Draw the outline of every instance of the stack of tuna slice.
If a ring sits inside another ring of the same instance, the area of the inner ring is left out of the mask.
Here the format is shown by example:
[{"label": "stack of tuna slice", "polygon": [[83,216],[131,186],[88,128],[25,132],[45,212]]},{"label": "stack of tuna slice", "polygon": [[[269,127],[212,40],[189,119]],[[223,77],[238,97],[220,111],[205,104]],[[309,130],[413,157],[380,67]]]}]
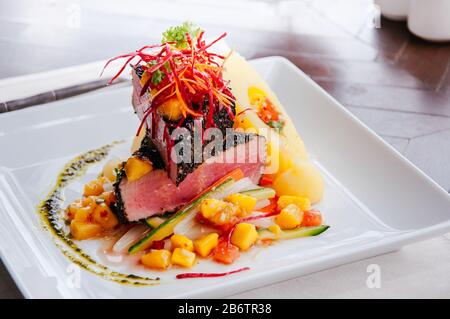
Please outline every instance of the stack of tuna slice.
[{"label": "stack of tuna slice", "polygon": [[[257,185],[260,179],[266,162],[266,139],[260,135],[233,131],[235,104],[230,90],[226,88],[226,83],[221,83],[221,93],[196,92],[193,81],[185,81],[187,87],[183,88],[179,81],[176,85],[175,94],[170,95],[162,90],[171,85],[170,77],[180,76],[164,70],[162,83],[155,85],[151,67],[134,64],[132,72],[133,82],[133,94],[132,101],[135,112],[142,122],[141,129],[146,131],[140,147],[132,156],[151,163],[153,169],[135,181],[127,177],[125,168],[120,171],[115,186],[117,201],[116,210],[125,222],[135,222],[151,216],[176,211],[223,176],[238,168]],[[170,70],[183,67],[179,57],[176,64],[171,64]],[[162,92],[166,93],[165,98],[161,100]],[[207,134],[209,128],[214,136]],[[178,93],[185,88],[184,95]],[[175,82],[181,80],[174,78]],[[185,74],[189,71],[181,71]]]}]

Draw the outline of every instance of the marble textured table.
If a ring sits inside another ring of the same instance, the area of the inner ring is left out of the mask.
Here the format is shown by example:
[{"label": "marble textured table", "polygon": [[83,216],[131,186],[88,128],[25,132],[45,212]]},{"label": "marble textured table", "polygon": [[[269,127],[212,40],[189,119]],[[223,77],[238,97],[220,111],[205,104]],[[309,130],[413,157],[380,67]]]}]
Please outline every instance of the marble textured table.
[{"label": "marble textured table", "polygon": [[[169,3],[159,0],[150,2],[139,0],[124,7],[123,1],[80,1],[19,0],[0,2],[0,78],[23,75],[103,59],[158,40],[159,34],[166,28],[186,19],[194,20],[214,35],[228,30],[228,43],[248,58],[276,55],[284,56],[296,64],[353,113],[444,188],[450,191],[450,44],[433,44],[422,41],[408,33],[405,23],[391,22],[383,19],[379,28],[374,27],[371,0],[307,0],[291,1],[233,0],[218,4],[208,1],[177,0]],[[234,297],[274,298],[305,297],[450,297],[450,237],[444,236],[406,247],[400,251],[351,264],[241,294]],[[0,298],[21,298],[20,294],[4,267],[0,263]],[[366,283],[368,275],[367,266],[377,264],[381,271],[381,288],[369,288]]]}]

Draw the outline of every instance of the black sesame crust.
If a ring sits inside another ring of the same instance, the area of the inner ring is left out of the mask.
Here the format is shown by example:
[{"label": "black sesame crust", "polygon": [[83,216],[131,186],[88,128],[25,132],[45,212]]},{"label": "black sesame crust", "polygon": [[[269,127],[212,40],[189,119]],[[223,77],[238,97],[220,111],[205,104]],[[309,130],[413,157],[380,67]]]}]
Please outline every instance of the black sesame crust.
[{"label": "black sesame crust", "polygon": [[140,148],[135,152],[134,151],[133,156],[139,157],[139,158],[150,161],[152,163],[153,169],[165,169],[165,166],[164,162],[156,148],[153,144],[147,130],[146,133],[143,139],[142,140]]},{"label": "black sesame crust", "polygon": [[[164,169],[165,165],[156,148],[151,142],[151,140],[147,131],[143,140],[142,140],[140,148],[132,155],[143,159],[148,160],[152,163],[154,169]],[[121,195],[121,191],[120,186],[121,182],[126,175],[124,167],[125,167],[125,161],[122,166],[118,171],[116,177],[116,181],[113,185],[116,201],[112,206],[112,209],[122,224],[123,223],[130,223],[127,217],[123,200]]]},{"label": "black sesame crust", "polygon": [[123,164],[122,168],[118,169],[115,183],[113,184],[114,192],[116,200],[114,204],[110,206],[112,210],[115,213],[121,223],[124,224],[129,223],[126,213],[123,200],[121,194],[120,185],[123,178],[126,177],[124,166]]}]

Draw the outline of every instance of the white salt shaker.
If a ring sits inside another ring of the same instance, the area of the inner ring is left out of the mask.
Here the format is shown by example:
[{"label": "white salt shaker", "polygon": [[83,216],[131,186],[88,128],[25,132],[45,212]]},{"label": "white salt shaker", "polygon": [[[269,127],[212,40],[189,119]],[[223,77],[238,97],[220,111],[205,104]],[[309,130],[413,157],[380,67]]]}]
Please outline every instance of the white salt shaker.
[{"label": "white salt shaker", "polygon": [[408,16],[408,27],[411,32],[417,36],[430,41],[442,42],[445,41],[450,41],[450,0],[411,0]]},{"label": "white salt shaker", "polygon": [[380,9],[382,16],[388,19],[396,21],[406,21],[408,16],[409,6],[410,0],[374,0],[374,3],[378,5]]}]

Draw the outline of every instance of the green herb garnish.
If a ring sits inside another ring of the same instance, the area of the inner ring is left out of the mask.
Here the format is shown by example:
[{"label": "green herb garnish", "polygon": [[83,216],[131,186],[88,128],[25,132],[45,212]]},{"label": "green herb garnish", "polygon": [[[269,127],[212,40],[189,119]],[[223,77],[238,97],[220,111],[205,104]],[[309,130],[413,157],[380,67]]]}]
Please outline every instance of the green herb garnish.
[{"label": "green herb garnish", "polygon": [[282,128],[283,130],[284,125],[284,121],[283,120],[280,120],[276,121],[270,121],[267,123],[270,127],[275,129],[276,131],[281,132]]},{"label": "green herb garnish", "polygon": [[187,41],[186,34],[189,34],[192,38],[196,38],[200,34],[201,30],[199,27],[197,27],[191,22],[186,21],[180,26],[171,27],[165,31],[162,35],[162,43],[171,42],[175,42],[175,47],[179,49],[183,49],[187,47]]}]

